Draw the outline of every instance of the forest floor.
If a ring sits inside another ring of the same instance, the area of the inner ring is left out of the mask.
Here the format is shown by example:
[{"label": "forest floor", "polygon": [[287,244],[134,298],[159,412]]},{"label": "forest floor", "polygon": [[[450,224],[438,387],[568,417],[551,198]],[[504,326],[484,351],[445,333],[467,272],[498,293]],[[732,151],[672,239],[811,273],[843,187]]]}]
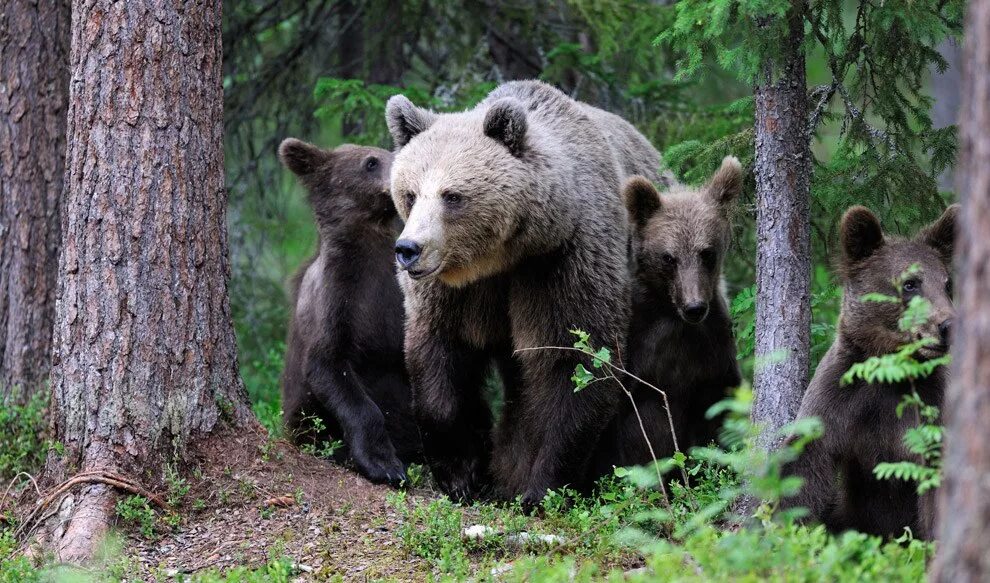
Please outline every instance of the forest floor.
[{"label": "forest floor", "polygon": [[127,529],[126,551],[130,570],[152,581],[211,569],[223,571],[236,566],[261,567],[273,559],[286,558],[303,580],[341,577],[345,580],[424,580],[431,569],[424,561],[405,552],[395,533],[399,520],[397,510],[386,501],[390,488],[372,484],[347,468],[302,452],[284,440],[271,441],[260,427],[257,432],[232,432],[209,439],[193,448],[192,470],[178,525],[155,538],[143,537],[138,528]]}]

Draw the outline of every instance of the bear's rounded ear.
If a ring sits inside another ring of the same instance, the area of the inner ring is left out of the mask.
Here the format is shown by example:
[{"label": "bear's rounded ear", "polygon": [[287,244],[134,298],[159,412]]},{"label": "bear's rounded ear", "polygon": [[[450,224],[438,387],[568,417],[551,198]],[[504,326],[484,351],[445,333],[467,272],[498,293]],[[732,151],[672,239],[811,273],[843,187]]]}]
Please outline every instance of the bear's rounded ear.
[{"label": "bear's rounded ear", "polygon": [[524,105],[514,98],[502,98],[492,104],[486,114],[483,126],[485,135],[498,141],[505,145],[513,156],[519,157],[525,147],[525,139],[527,128],[526,115]]},{"label": "bear's rounded ear", "polygon": [[651,182],[645,177],[637,175],[629,178],[624,184],[622,190],[622,196],[631,219],[638,228],[642,228],[660,208],[661,204],[659,193]]},{"label": "bear's rounded ear", "polygon": [[868,258],[884,245],[884,238],[881,226],[876,216],[868,208],[861,206],[853,206],[846,211],[842,219],[840,229],[840,236],[843,253],[843,265],[847,267]]},{"label": "bear's rounded ear", "polygon": [[278,150],[279,157],[283,165],[298,176],[306,176],[313,172],[332,155],[329,151],[324,150],[312,144],[293,138],[288,138],[281,143]]},{"label": "bear's rounded ear", "polygon": [[417,107],[407,98],[400,93],[389,98],[386,107],[386,122],[397,149],[404,146],[417,135],[429,128],[435,121],[437,117],[435,113]]},{"label": "bear's rounded ear", "polygon": [[719,168],[706,185],[706,192],[713,201],[720,205],[727,205],[733,202],[741,193],[744,177],[742,166],[738,159],[733,156],[725,156]]},{"label": "bear's rounded ear", "polygon": [[953,255],[956,232],[957,218],[961,208],[959,204],[953,204],[947,208],[937,220],[924,228],[918,233],[916,240],[935,249],[947,264],[951,264]]}]

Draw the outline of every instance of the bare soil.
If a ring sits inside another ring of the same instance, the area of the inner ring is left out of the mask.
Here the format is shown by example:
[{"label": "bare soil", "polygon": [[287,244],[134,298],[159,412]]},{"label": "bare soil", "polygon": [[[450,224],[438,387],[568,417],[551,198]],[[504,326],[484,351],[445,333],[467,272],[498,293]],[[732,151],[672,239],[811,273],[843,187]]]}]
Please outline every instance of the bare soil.
[{"label": "bare soil", "polygon": [[180,524],[156,540],[148,540],[133,529],[126,529],[125,550],[145,580],[154,580],[211,569],[225,570],[235,566],[262,566],[273,558],[286,557],[296,564],[302,580],[318,580],[338,576],[350,581],[387,579],[421,581],[428,577],[429,567],[423,560],[405,553],[395,533],[400,518],[386,500],[389,487],[372,484],[346,468],[302,452],[286,441],[270,441],[261,429],[254,431],[224,432],[194,446],[189,471],[182,472],[192,489],[183,498]]}]

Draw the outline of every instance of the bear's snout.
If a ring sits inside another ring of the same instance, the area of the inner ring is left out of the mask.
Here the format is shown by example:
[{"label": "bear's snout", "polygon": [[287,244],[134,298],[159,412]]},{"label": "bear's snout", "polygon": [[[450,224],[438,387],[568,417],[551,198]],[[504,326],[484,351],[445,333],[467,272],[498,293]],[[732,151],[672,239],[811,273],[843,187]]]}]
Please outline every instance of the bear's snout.
[{"label": "bear's snout", "polygon": [[421,246],[414,241],[407,239],[399,239],[395,245],[395,255],[398,262],[402,269],[407,270],[414,266],[421,256],[422,250]]},{"label": "bear's snout", "polygon": [[940,347],[947,350],[950,346],[951,342],[951,336],[953,324],[953,319],[949,318],[940,323],[938,327],[939,333]]}]

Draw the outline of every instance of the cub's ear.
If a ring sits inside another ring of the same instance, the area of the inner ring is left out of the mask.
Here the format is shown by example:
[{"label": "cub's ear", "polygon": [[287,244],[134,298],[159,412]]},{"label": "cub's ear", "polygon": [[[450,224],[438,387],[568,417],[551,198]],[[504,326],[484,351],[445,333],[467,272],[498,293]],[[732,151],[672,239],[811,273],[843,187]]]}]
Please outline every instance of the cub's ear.
[{"label": "cub's ear", "polygon": [[631,219],[638,228],[642,228],[655,213],[660,209],[661,203],[659,193],[651,182],[643,176],[636,175],[629,178],[624,184],[622,190],[622,196]]},{"label": "cub's ear", "polygon": [[332,153],[309,143],[293,138],[288,138],[281,143],[278,150],[279,157],[283,165],[295,174],[302,177],[310,174],[331,157]]},{"label": "cub's ear", "polygon": [[409,99],[402,95],[393,95],[387,102],[385,111],[387,125],[397,149],[404,146],[417,135],[429,128],[435,121],[437,117],[433,112],[416,107]]},{"label": "cub's ear", "polygon": [[848,267],[869,257],[884,245],[884,238],[881,226],[876,216],[868,209],[862,206],[853,206],[846,211],[842,219],[840,229],[840,236],[843,253],[842,259],[844,267]]},{"label": "cub's ear", "polygon": [[720,205],[727,205],[733,202],[741,192],[743,184],[743,172],[742,165],[735,156],[726,156],[722,161],[720,167],[712,177],[706,186],[706,191],[709,197]]},{"label": "cub's ear", "polygon": [[953,204],[947,208],[936,221],[922,229],[915,239],[935,249],[947,264],[951,264],[953,255],[956,230],[957,218],[961,208],[959,204]]},{"label": "cub's ear", "polygon": [[507,147],[512,155],[518,157],[524,149],[527,126],[526,115],[524,105],[514,98],[503,98],[494,102],[490,107],[485,116],[483,127],[485,135],[502,143]]}]

